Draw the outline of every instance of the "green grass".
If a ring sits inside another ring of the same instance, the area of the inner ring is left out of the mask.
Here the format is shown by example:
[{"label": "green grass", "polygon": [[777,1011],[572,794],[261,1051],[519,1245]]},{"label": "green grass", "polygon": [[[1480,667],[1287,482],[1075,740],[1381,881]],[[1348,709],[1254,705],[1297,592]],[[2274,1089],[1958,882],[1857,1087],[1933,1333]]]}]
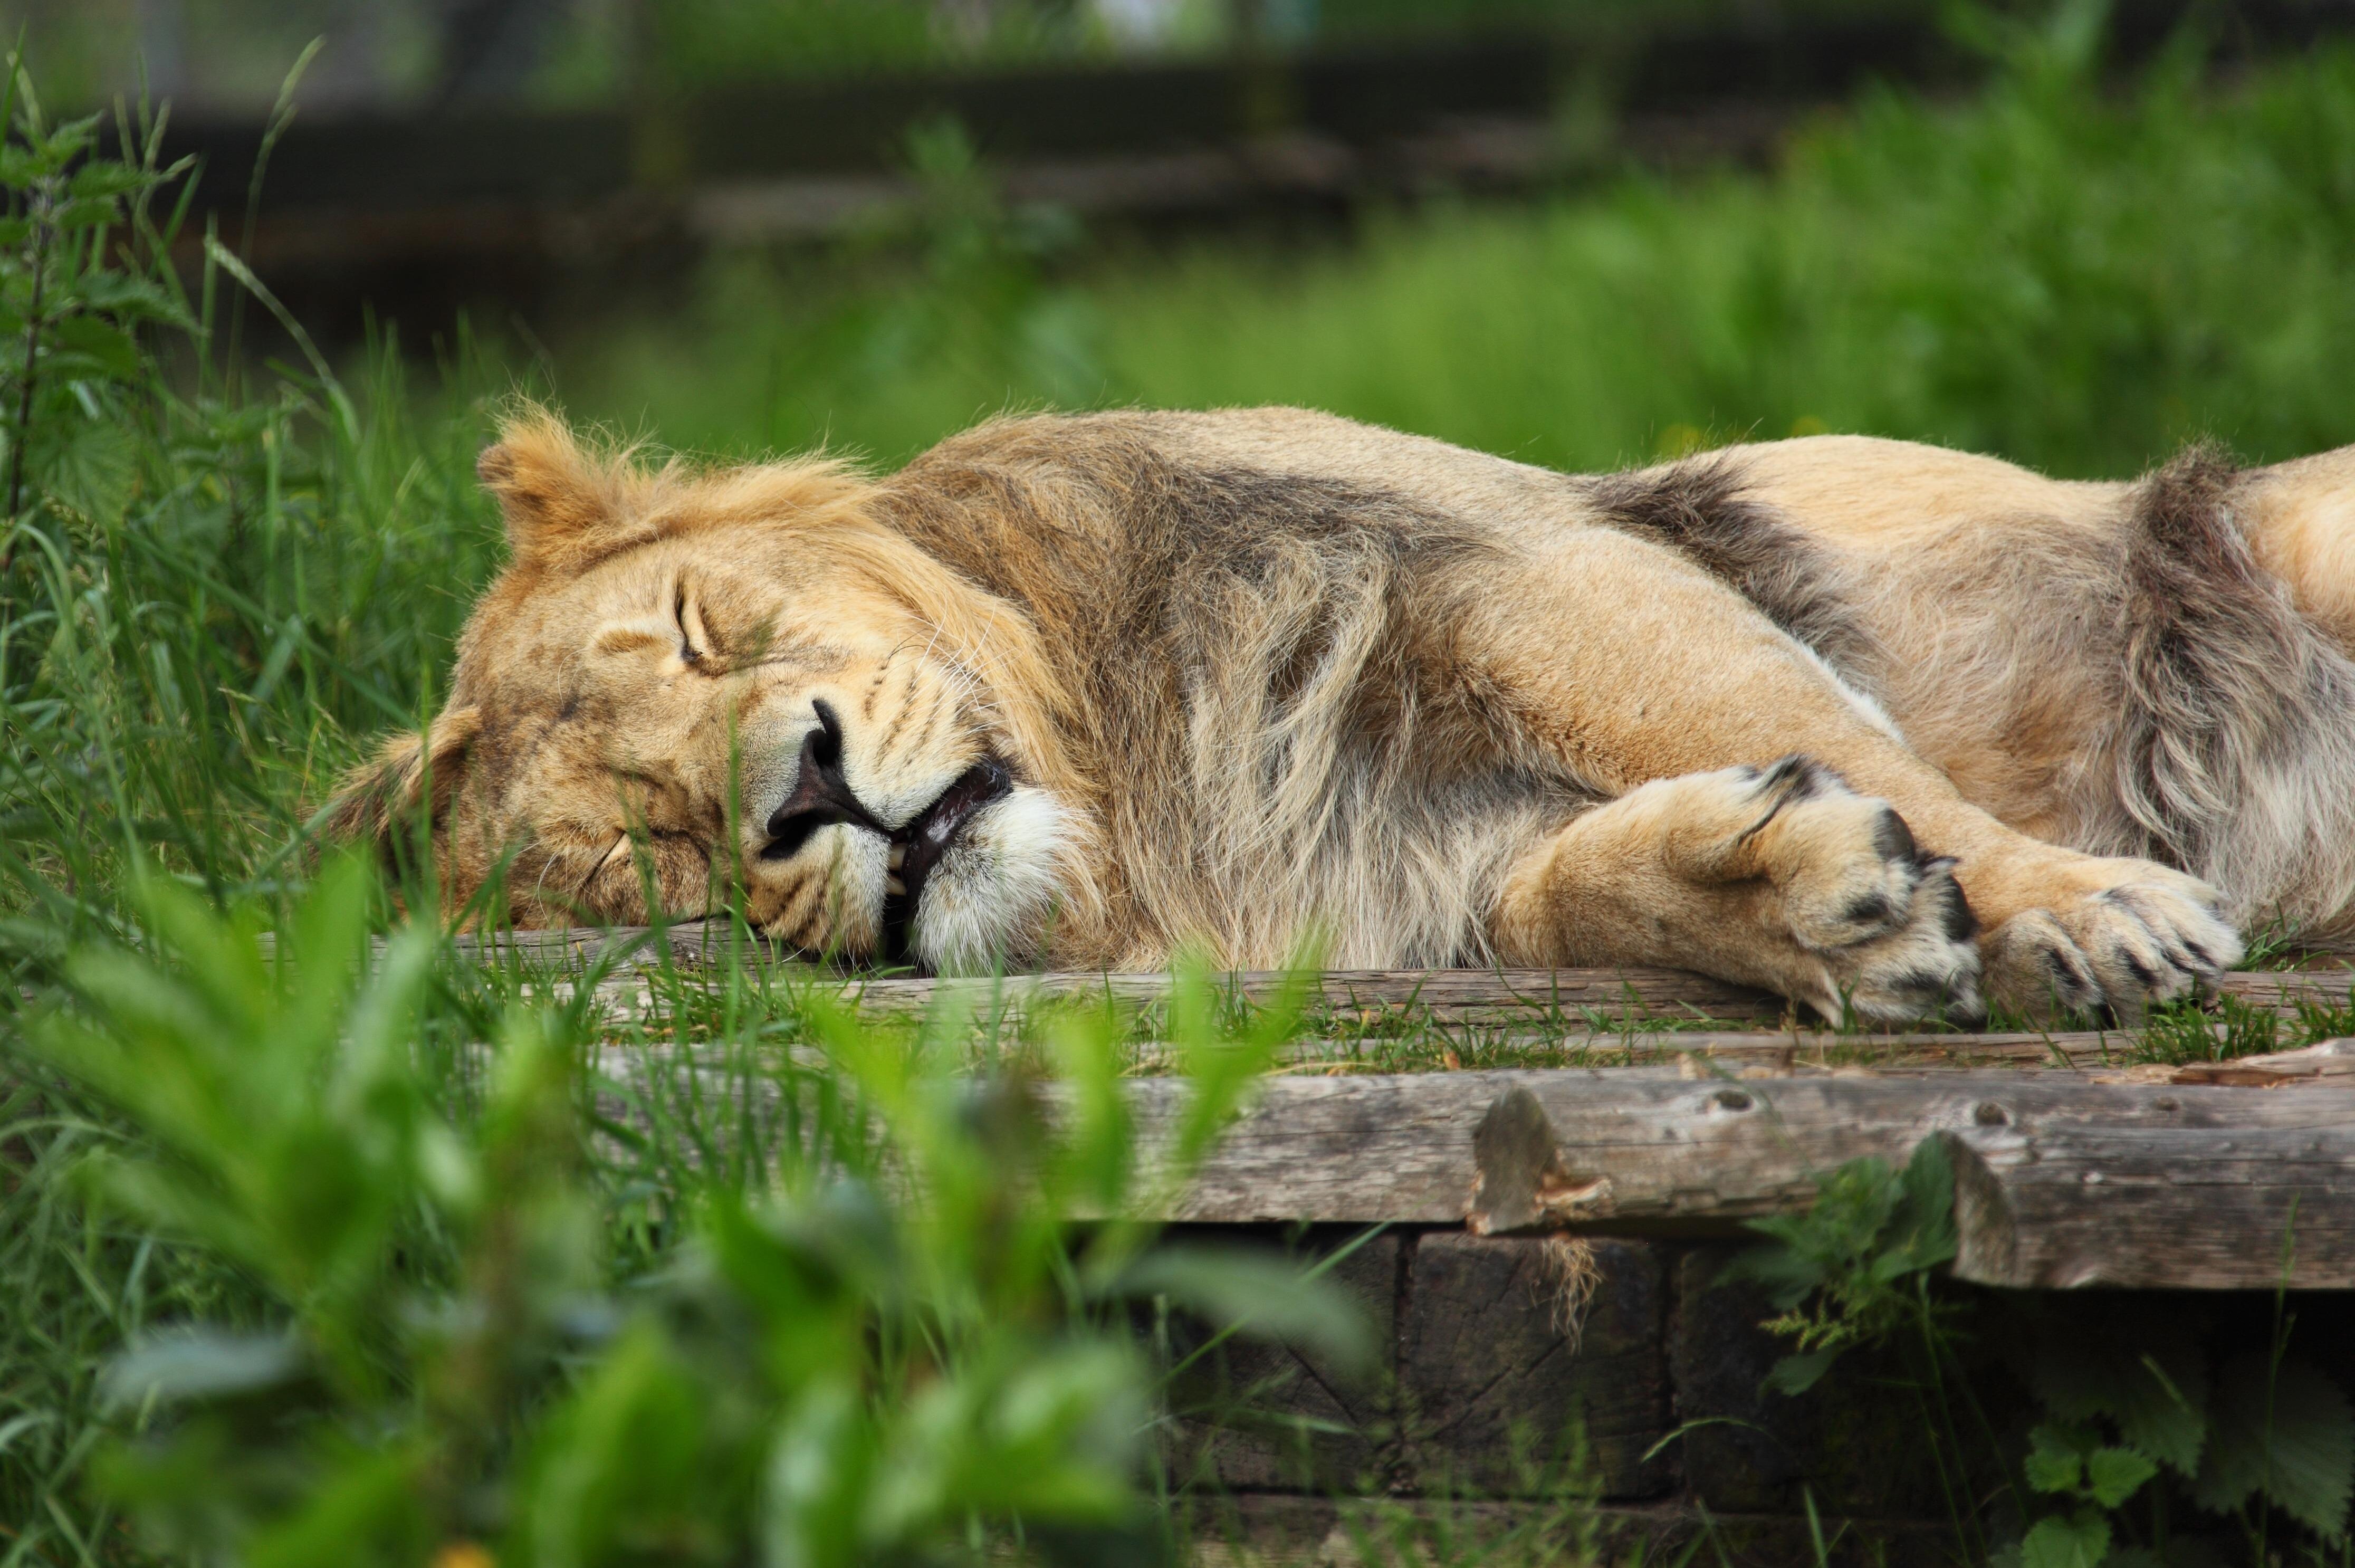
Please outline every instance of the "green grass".
[{"label": "green grass", "polygon": [[920,262],[861,254],[862,285],[825,266],[723,257],[682,297],[555,345],[548,368],[569,405],[687,448],[738,453],[830,443],[893,462],[1001,407],[1302,403],[1567,469],[1605,468],[1714,442],[1832,430],[1944,442],[2073,476],[2130,475],[2206,434],[2253,460],[2279,460],[2355,440],[2355,56],[2324,51],[2213,94],[2169,73],[2111,102],[2072,78],[2022,75],[1967,108],[1883,97],[1802,137],[1781,173],[1668,185],[1630,177],[1535,207],[1441,206],[1369,219],[1346,244],[1089,252],[1017,214],[990,222],[963,182],[939,182]]}]

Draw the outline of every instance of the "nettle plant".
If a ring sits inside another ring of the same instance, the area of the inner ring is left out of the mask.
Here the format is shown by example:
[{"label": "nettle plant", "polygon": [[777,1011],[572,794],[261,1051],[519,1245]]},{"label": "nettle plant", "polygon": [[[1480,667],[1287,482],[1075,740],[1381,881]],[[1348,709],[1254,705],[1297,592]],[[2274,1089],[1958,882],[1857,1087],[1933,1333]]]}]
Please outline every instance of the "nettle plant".
[{"label": "nettle plant", "polygon": [[[2277,1294],[2264,1344],[2228,1336],[2221,1352],[2179,1307],[2023,1298],[1989,1300],[1939,1288],[1933,1271],[1955,1256],[1954,1179],[1945,1144],[1933,1137],[1918,1146],[1902,1170],[1876,1158],[1853,1161],[1817,1179],[1818,1199],[1808,1213],[1754,1221],[1770,1242],[1742,1255],[1720,1278],[1760,1285],[1777,1315],[1764,1326],[1795,1346],[1768,1373],[1768,1391],[1804,1396],[1850,1350],[1879,1350],[1895,1363],[1894,1381],[1917,1398],[1922,1441],[1955,1508],[1957,1540],[1970,1558],[2009,1568],[2135,1568],[2179,1561],[2212,1562],[2218,1531],[2241,1536],[2252,1564],[2277,1563],[2297,1550],[2317,1561],[2339,1561],[2350,1549],[2350,1495],[2355,1485],[2355,1407],[2332,1376],[2292,1352],[2295,1315],[2286,1294]],[[1974,1390],[1998,1371],[2024,1387],[2035,1415],[2000,1429]],[[1991,1499],[1975,1510],[1957,1499]]]}]

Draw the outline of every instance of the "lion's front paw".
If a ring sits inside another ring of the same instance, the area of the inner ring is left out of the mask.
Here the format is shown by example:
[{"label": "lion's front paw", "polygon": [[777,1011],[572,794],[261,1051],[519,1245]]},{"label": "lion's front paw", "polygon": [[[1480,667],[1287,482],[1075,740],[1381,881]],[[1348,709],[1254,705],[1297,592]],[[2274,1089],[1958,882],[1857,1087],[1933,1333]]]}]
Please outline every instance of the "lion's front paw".
[{"label": "lion's front paw", "polygon": [[1979,1014],[1979,956],[1972,941],[1977,925],[1955,876],[1953,859],[1923,854],[1903,820],[1886,801],[1856,795],[1832,772],[1803,758],[1788,758],[1768,768],[1710,775],[1735,793],[1742,825],[1703,857],[1702,874],[1745,881],[1756,891],[1753,958],[1765,982],[1838,1022],[1848,1014],[1876,1023],[1941,1014],[1960,1019]]},{"label": "lion's front paw", "polygon": [[2187,996],[2213,984],[2241,958],[2244,949],[2239,934],[2222,915],[2222,896],[2199,880],[2148,861],[2079,858],[2064,868],[2043,902],[2010,916],[1991,933],[1985,946],[1989,989],[2002,1003],[2030,1016],[2108,1007],[2126,1018],[2137,1017],[2153,1003]]}]

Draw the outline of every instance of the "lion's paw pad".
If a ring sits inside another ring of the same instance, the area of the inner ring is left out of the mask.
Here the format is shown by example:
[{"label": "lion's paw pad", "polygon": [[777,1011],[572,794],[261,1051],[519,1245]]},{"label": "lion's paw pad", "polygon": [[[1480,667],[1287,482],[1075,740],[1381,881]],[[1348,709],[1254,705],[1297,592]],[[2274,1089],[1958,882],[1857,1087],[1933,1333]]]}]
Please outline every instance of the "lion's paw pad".
[{"label": "lion's paw pad", "polygon": [[1888,802],[1854,794],[1833,772],[1805,759],[1790,757],[1751,777],[1759,816],[1742,833],[1741,861],[1772,888],[1781,923],[1801,953],[1796,990],[1828,1018],[1891,1021],[1939,1013],[1965,1019],[1981,1012],[1976,921],[1955,877],[1953,859],[1923,854],[1903,820]]}]

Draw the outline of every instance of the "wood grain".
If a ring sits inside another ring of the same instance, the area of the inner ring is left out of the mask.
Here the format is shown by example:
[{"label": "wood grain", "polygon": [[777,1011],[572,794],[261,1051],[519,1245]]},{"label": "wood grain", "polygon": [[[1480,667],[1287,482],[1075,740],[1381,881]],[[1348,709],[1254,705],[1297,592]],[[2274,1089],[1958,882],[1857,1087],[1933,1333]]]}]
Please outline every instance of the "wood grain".
[{"label": "wood grain", "polygon": [[[1320,1013],[1371,1022],[1403,1012],[1442,1022],[1710,1021],[1808,1024],[1785,999],[1761,990],[1677,969],[1631,967],[1623,969],[1331,970],[1323,972],[1310,988],[1310,1007]],[[786,985],[823,988],[878,1015],[906,1015],[950,1002],[987,1015],[1017,1013],[1041,1001],[1102,999],[1130,1008],[1148,1007],[1167,997],[1172,983],[1167,974],[1072,972],[953,979],[848,975],[805,963],[756,937],[743,952]],[[691,921],[664,928],[570,929],[459,934],[451,940],[460,956],[483,965],[581,974],[602,963],[612,969],[602,987],[618,1002],[643,1000],[642,973],[667,962],[682,970],[706,969],[741,950],[724,923]],[[2301,950],[2305,969],[2235,973],[2225,976],[2219,991],[2254,1006],[2294,1015],[2302,1005],[2345,1008],[2355,987],[2355,965],[2335,949]],[[1287,976],[1273,970],[1220,974],[1217,983],[1231,996],[1263,1002],[1278,996]]]},{"label": "wood grain", "polygon": [[2215,1084],[2243,1087],[2289,1087],[2337,1082],[2355,1088],[2355,1038],[2328,1040],[2303,1049],[2223,1061],[2183,1063],[2166,1070],[2166,1082],[2183,1084]]},{"label": "wood grain", "polygon": [[[1815,1176],[1861,1156],[1902,1163],[1924,1137],[1947,1138],[1961,1174],[1962,1278],[2005,1285],[2235,1288],[2355,1286],[2355,1090],[2323,1086],[2280,1093],[2226,1087],[2087,1082],[2081,1074],[2022,1071],[1919,1077],[1806,1075],[1774,1080],[1697,1080],[1667,1069],[1624,1069],[1273,1080],[1192,1181],[1154,1216],[1173,1221],[1458,1221],[1492,1232],[1561,1227],[1626,1231],[1725,1227],[1749,1217],[1804,1211],[1815,1199]],[[1165,1147],[1189,1090],[1181,1081],[1140,1081],[1131,1091],[1146,1150]],[[1482,1172],[1475,1139],[1501,1102],[1519,1127],[1490,1141],[1491,1170]]]},{"label": "wood grain", "polygon": [[[1329,1013],[1358,1013],[1369,1023],[1389,1013],[1410,1012],[1442,1021],[1502,1022],[1559,1019],[1781,1020],[1791,1005],[1770,993],[1678,970],[1631,967],[1623,969],[1364,971],[1325,971],[1311,988],[1310,1004]],[[832,981],[864,1008],[886,1013],[921,1011],[949,998],[982,1009],[1019,1008],[1036,1000],[1103,997],[1130,1006],[1147,1005],[1167,997],[1172,982],[1165,974],[1051,973],[996,979],[854,978]],[[2238,973],[2225,976],[2219,991],[2252,1006],[2294,1014],[2301,1005],[2347,1008],[2355,970]],[[1278,996],[1287,976],[1279,972],[1238,970],[1215,977],[1229,994],[1258,1002]]]}]

